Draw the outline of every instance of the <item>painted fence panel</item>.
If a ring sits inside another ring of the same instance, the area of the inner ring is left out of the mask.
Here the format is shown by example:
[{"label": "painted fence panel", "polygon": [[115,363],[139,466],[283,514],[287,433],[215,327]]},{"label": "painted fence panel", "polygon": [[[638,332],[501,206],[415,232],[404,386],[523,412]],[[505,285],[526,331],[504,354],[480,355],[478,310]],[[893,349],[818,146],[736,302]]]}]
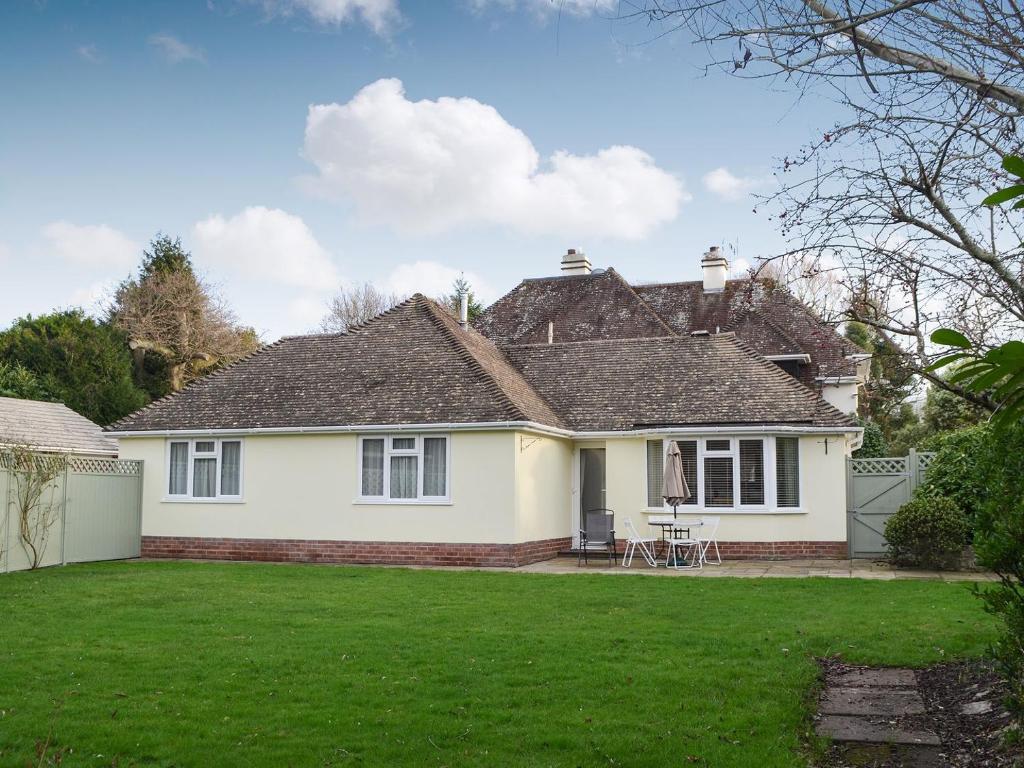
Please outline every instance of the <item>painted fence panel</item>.
[{"label": "painted fence panel", "polygon": [[[59,514],[46,533],[41,567],[66,563],[130,558],[139,556],[141,537],[141,508],[142,462],[71,456],[66,470],[47,492],[48,497],[59,504]],[[18,504],[18,480],[9,469],[0,468],[0,548],[0,572],[24,570],[31,565],[30,553],[20,534]]]},{"label": "painted fence panel", "polygon": [[861,459],[848,459],[847,471],[848,527],[848,539],[850,556],[856,558],[870,558],[884,556],[887,548],[884,532],[886,522],[898,509],[910,499],[915,489],[924,479],[933,454],[929,453],[918,453],[912,450],[908,457],[888,457]]}]

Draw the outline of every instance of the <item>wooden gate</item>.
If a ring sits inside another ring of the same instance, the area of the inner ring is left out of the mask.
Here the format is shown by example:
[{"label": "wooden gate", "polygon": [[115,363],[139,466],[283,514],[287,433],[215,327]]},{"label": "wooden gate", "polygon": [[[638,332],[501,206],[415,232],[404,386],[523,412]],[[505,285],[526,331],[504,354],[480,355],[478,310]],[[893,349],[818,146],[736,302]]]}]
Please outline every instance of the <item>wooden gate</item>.
[{"label": "wooden gate", "polygon": [[884,556],[887,546],[884,536],[885,524],[889,517],[911,498],[914,490],[924,479],[928,466],[935,454],[921,453],[911,450],[907,457],[888,457],[857,459],[848,459],[847,473],[848,525],[848,541],[850,558],[870,558]]}]

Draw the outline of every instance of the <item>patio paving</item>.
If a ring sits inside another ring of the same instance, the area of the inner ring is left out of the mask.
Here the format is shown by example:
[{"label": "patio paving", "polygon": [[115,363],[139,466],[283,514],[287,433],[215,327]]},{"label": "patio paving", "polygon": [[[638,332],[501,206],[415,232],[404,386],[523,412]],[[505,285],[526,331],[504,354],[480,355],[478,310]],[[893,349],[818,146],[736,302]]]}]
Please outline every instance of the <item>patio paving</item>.
[{"label": "patio paving", "polygon": [[619,564],[612,568],[605,559],[592,558],[589,565],[578,566],[576,557],[562,556],[514,569],[521,572],[565,574],[576,573],[597,573],[611,575],[640,575],[670,577],[708,578],[721,577],[754,578],[803,578],[810,577],[888,580],[994,581],[996,577],[991,573],[971,571],[932,571],[897,569],[883,562],[868,560],[840,560],[818,559],[790,560],[741,560],[725,561],[720,565],[707,565],[702,569],[682,570],[660,567],[656,569],[650,567],[638,555],[628,569]]}]

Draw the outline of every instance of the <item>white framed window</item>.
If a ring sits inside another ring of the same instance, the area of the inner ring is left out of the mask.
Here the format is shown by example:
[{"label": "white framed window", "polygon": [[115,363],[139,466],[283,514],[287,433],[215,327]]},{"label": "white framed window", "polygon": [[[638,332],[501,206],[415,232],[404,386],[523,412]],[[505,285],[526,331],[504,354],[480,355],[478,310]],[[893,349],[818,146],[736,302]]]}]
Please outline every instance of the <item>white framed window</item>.
[{"label": "white framed window", "polygon": [[[740,511],[763,512],[775,509],[798,511],[800,504],[799,437],[768,437],[756,435],[738,437],[698,437],[675,440],[680,450],[684,477],[691,492],[686,507],[712,511]],[[662,509],[663,468],[669,440],[647,440],[647,508]]]},{"label": "white framed window", "polygon": [[380,503],[447,503],[450,499],[450,440],[448,435],[431,434],[367,435],[359,437],[359,500]]},{"label": "white framed window", "polygon": [[215,439],[207,438],[192,439],[170,439],[167,444],[166,499],[180,501],[213,501],[220,500],[239,501],[242,496],[242,440],[238,438]]}]

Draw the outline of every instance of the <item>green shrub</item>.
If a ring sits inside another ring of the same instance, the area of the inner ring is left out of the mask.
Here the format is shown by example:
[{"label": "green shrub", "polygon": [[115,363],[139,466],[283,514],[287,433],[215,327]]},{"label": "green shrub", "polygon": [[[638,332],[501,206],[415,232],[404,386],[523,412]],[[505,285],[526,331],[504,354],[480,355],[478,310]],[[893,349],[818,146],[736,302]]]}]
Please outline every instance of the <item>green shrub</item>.
[{"label": "green shrub", "polygon": [[968,528],[964,514],[953,500],[944,497],[920,493],[903,506],[886,522],[885,531],[891,560],[898,565],[928,568],[955,568],[959,563],[963,550]]},{"label": "green shrub", "polygon": [[986,424],[970,428],[935,436],[925,447],[936,452],[922,486],[922,494],[942,496],[953,500],[967,517],[969,527],[973,530],[978,507],[987,494],[986,485],[979,466],[980,457],[985,453],[989,444],[999,439]]},{"label": "green shrub", "polygon": [[852,453],[854,458],[864,458],[883,457],[889,455],[882,427],[877,422],[864,419],[858,419],[858,424],[864,428],[863,439],[861,447]]},{"label": "green shrub", "polygon": [[977,461],[984,493],[978,505],[974,541],[979,565],[995,572],[1000,577],[1000,583],[979,591],[988,611],[1002,620],[1003,626],[1000,638],[993,647],[993,653],[1008,683],[1010,708],[1020,720],[1024,720],[1024,425],[1019,424],[996,432],[980,451]]}]

